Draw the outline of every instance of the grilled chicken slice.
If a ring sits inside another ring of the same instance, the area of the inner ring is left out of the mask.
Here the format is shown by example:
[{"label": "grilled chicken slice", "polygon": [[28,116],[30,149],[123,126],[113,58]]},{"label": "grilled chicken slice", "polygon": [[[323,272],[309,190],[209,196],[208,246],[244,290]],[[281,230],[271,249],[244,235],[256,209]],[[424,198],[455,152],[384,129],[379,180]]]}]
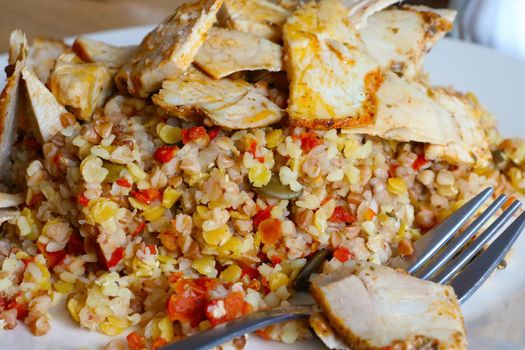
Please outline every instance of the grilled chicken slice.
[{"label": "grilled chicken slice", "polygon": [[222,0],[199,0],[192,3],[186,3],[177,8],[173,14],[167,18],[145,37],[129,62],[124,65],[118,73],[115,80],[120,91],[127,92],[136,97],[146,98],[161,87],[162,83],[166,78],[180,74],[187,69],[205,40],[208,32],[216,20],[216,15],[222,4]]},{"label": "grilled chicken slice", "polygon": [[370,124],[375,117],[377,106],[376,94],[384,77],[379,65],[367,52],[356,31],[346,17],[348,10],[337,0],[323,0],[318,3],[311,2],[297,9],[287,21],[283,28],[284,39],[287,50],[287,71],[290,82],[290,92],[288,113],[293,124],[316,129],[325,129],[358,126]]},{"label": "grilled chicken slice", "polygon": [[472,164],[481,167],[487,166],[492,159],[492,156],[487,138],[481,124],[481,119],[486,112],[482,107],[463,94],[444,88],[433,88],[432,95],[434,100],[451,114],[459,126],[460,140],[445,146],[433,145],[429,145],[424,153],[427,159],[435,159],[449,162],[453,164],[461,163]]},{"label": "grilled chicken slice", "polygon": [[310,317],[309,321],[311,327],[315,333],[328,349],[339,350],[352,350],[345,342],[339,334],[337,334],[324,315],[320,312],[314,312]]},{"label": "grilled chicken slice", "polygon": [[20,78],[21,72],[25,64],[27,55],[27,40],[25,34],[19,30],[15,30],[10,34],[9,66],[6,84],[0,95],[0,181],[5,181],[9,178],[10,159],[11,151],[16,135],[17,116],[21,103]]},{"label": "grilled chicken slice", "polygon": [[0,192],[0,208],[5,208],[14,207],[24,203],[25,199],[24,195],[22,193],[18,194],[14,194],[4,193]]},{"label": "grilled chicken slice", "polygon": [[61,121],[64,116],[70,113],[66,110],[64,106],[59,103],[55,97],[38,78],[32,70],[25,68],[22,71],[22,76],[25,82],[28,99],[30,106],[35,117],[41,140],[46,142],[63,129]]},{"label": "grilled chicken slice", "polygon": [[137,46],[133,45],[129,46],[115,46],[99,41],[89,39],[81,36],[76,39],[72,46],[72,50],[83,60],[86,62],[97,62],[106,64],[110,68],[116,69],[122,67],[127,62],[128,62],[137,49]]},{"label": "grilled chicken slice", "polygon": [[85,63],[72,53],[68,53],[62,55],[58,58],[49,78],[48,86],[58,101],[69,109],[78,118],[82,120],[90,120],[97,107],[101,107],[112,92],[112,76],[109,68],[101,63]]},{"label": "grilled chicken slice", "polygon": [[368,18],[368,24],[360,29],[360,33],[369,53],[385,67],[408,80],[415,80],[421,73],[424,55],[431,49],[438,40],[451,30],[456,11],[450,10],[437,10],[422,6],[404,6],[400,8],[393,8],[378,12]]},{"label": "grilled chicken slice", "polygon": [[452,287],[418,279],[398,270],[366,262],[350,261],[337,270],[312,278],[311,290],[329,323],[350,348],[355,350],[376,349],[388,347],[395,349],[426,349],[453,350],[466,349],[466,337],[463,319],[459,304]]},{"label": "grilled chicken slice", "polygon": [[14,209],[10,209],[4,210],[5,209],[0,209],[0,225],[4,222],[18,218],[19,214],[19,211]]},{"label": "grilled chicken slice", "polygon": [[349,17],[352,24],[354,28],[359,29],[367,25],[367,21],[369,17],[375,13],[380,11],[395,3],[399,2],[401,0],[342,0],[343,4],[350,9],[349,13]]},{"label": "grilled chicken slice", "polygon": [[227,79],[215,80],[191,66],[183,75],[165,80],[159,93],[153,96],[153,102],[161,107],[169,113],[180,116],[182,114],[189,112],[201,113],[207,117],[215,124],[227,129],[242,129],[267,126],[278,121],[284,116],[284,112],[274,103],[264,96],[250,84],[243,80],[235,80]]},{"label": "grilled chicken slice", "polygon": [[290,12],[277,4],[263,0],[224,0],[224,5],[221,11],[221,23],[225,26],[229,28],[253,34],[259,37],[267,39],[278,43],[282,41],[282,27],[286,20],[290,16]]},{"label": "grilled chicken slice", "polygon": [[34,71],[37,76],[43,83],[47,82],[50,72],[54,66],[57,58],[62,54],[66,52],[70,52],[70,48],[62,41],[43,37],[34,39],[29,49],[28,61],[26,66]]},{"label": "grilled chicken slice", "polygon": [[450,113],[417,87],[396,76],[395,74],[388,72],[380,88],[377,92],[378,106],[375,120],[370,125],[349,129],[348,132],[371,135],[387,139],[405,142],[415,141],[439,145],[446,145],[459,142],[461,139],[459,125]]},{"label": "grilled chicken slice", "polygon": [[[362,133],[400,141],[417,141],[443,145],[460,140],[458,126],[453,117],[416,86],[405,81],[383,67],[367,51],[357,32],[350,21],[340,14],[345,14],[345,7],[337,0],[323,0],[318,3],[312,2],[295,11],[284,26],[284,35],[287,48],[287,71],[290,82],[290,93],[288,111],[292,124],[316,129],[347,128],[349,132]],[[357,11],[350,8],[348,12],[365,16],[371,15],[370,11]],[[366,2],[369,8],[381,8],[368,1],[358,1],[356,6],[362,7],[362,3]],[[377,0],[378,4],[386,4],[382,0]]]},{"label": "grilled chicken slice", "polygon": [[270,41],[256,36],[252,34],[229,29],[217,28],[212,28],[205,43],[200,49],[195,58],[194,64],[217,80],[236,72],[242,71],[259,70],[278,71],[282,70],[282,50],[281,46]]}]

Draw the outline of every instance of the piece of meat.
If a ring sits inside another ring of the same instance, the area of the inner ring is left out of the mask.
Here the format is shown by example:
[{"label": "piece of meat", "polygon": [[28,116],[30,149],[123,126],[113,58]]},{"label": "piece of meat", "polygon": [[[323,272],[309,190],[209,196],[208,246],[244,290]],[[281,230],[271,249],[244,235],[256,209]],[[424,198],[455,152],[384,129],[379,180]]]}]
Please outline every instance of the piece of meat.
[{"label": "piece of meat", "polygon": [[282,27],[286,20],[290,16],[290,12],[277,4],[264,0],[225,0],[223,8],[220,14],[220,19],[223,26],[240,31],[250,33],[262,38],[264,38],[279,43],[282,41]]},{"label": "piece of meat", "polygon": [[24,203],[25,199],[25,197],[22,193],[18,194],[13,194],[0,192],[0,208],[5,208],[14,207]]},{"label": "piece of meat", "polygon": [[405,142],[415,141],[440,145],[446,145],[461,140],[459,125],[451,114],[414,85],[400,78],[391,72],[386,72],[386,77],[377,93],[378,104],[377,113],[375,119],[370,125],[349,129],[348,132],[377,136],[382,138]]},{"label": "piece of meat", "polygon": [[360,39],[359,35],[346,16],[349,10],[338,0],[323,0],[318,3],[311,2],[297,9],[287,21],[283,29],[286,52],[286,62],[288,77],[290,81],[290,93],[288,111],[292,124],[317,129],[351,127],[370,124],[376,115],[377,101],[376,94],[382,83],[384,75],[378,62],[369,55]]},{"label": "piece of meat", "polygon": [[82,120],[90,120],[96,108],[101,107],[112,92],[112,76],[109,68],[105,65],[101,63],[85,63],[72,53],[61,54],[57,61],[50,75],[48,85],[52,93],[61,104],[65,106],[78,118]]},{"label": "piece of meat", "polygon": [[168,17],[144,38],[134,55],[120,70],[115,79],[117,86],[121,92],[127,92],[136,97],[146,98],[161,87],[163,81],[168,77],[177,75],[185,71],[192,62],[199,49],[204,42],[208,32],[216,20],[216,15],[222,4],[222,0],[200,0],[192,3],[186,3],[178,7],[173,14]]},{"label": "piece of meat", "polygon": [[212,28],[205,43],[200,49],[195,58],[194,64],[217,80],[236,72],[243,71],[259,70],[278,71],[282,70],[282,50],[281,46],[270,41],[256,36],[252,34],[229,29],[217,28]]},{"label": "piece of meat", "polygon": [[385,348],[424,350],[422,349],[451,350],[466,349],[466,336],[463,318],[457,298],[452,288],[416,278],[394,269],[366,262],[349,261],[340,268],[329,273],[322,274],[312,278],[311,291],[318,303],[330,325],[351,349],[362,350]]},{"label": "piece of meat", "polygon": [[115,46],[100,41],[92,40],[86,37],[80,36],[74,42],[71,49],[83,60],[86,62],[97,62],[106,64],[110,68],[114,68],[116,69],[122,67],[127,62],[128,62],[137,49],[137,46],[133,45],[129,46]]},{"label": "piece of meat", "polygon": [[456,12],[452,10],[437,10],[422,6],[404,6],[400,8],[393,8],[378,12],[368,18],[368,24],[361,28],[360,33],[369,53],[380,62],[382,66],[389,69],[408,80],[414,80],[421,75],[424,55],[433,47],[436,42],[452,29],[452,25]]},{"label": "piece of meat", "polygon": [[21,71],[25,65],[27,54],[27,40],[25,34],[19,30],[15,30],[10,34],[9,65],[6,70],[8,73],[6,84],[0,95],[0,182],[8,180],[10,173],[10,157],[13,144],[16,136],[17,116],[20,109],[22,95],[21,97],[20,81]]},{"label": "piece of meat", "polygon": [[434,100],[451,114],[459,126],[460,141],[441,146],[442,145],[429,145],[425,151],[425,155],[427,159],[445,161],[454,164],[460,163],[473,164],[479,167],[486,167],[492,159],[492,156],[487,138],[481,124],[481,119],[486,112],[482,106],[476,104],[463,94],[444,88],[433,88],[431,91]]},{"label": "piece of meat", "polygon": [[63,105],[60,104],[55,97],[38,78],[32,70],[25,68],[22,71],[22,76],[25,82],[28,99],[29,104],[34,115],[39,133],[40,139],[45,142],[49,141],[51,138],[63,129],[61,121],[65,114],[70,114]]},{"label": "piece of meat", "polygon": [[336,332],[329,323],[324,315],[320,312],[315,312],[309,317],[309,322],[311,327],[315,333],[328,349],[337,350],[352,350]]},{"label": "piece of meat", "polygon": [[359,29],[362,27],[367,25],[367,21],[369,17],[375,13],[380,11],[395,3],[401,2],[399,0],[342,0],[343,4],[350,9],[348,16],[354,28]]},{"label": "piece of meat", "polygon": [[62,41],[43,37],[39,37],[34,39],[29,48],[28,60],[26,66],[32,69],[38,77],[43,83],[47,82],[50,72],[54,66],[57,58],[63,53],[70,52],[70,48]]},{"label": "piece of meat", "polygon": [[0,226],[3,222],[15,219],[19,216],[19,211],[14,209],[0,209]]},{"label": "piece of meat", "polygon": [[266,126],[277,122],[284,116],[284,112],[274,103],[260,93],[251,85],[243,80],[224,79],[216,80],[199,71],[199,70],[191,66],[183,75],[165,80],[162,88],[158,94],[153,96],[153,102],[168,112],[175,115],[193,111],[202,114],[207,117],[215,124],[228,129],[242,129]]}]

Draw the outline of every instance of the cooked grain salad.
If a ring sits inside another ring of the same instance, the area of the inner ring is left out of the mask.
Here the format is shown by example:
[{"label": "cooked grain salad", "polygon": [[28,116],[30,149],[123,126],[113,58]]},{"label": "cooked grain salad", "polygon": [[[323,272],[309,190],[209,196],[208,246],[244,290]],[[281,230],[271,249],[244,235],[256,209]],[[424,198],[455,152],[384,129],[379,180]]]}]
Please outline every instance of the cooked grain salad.
[{"label": "cooked grain salad", "polygon": [[[377,124],[357,124],[359,129],[334,129],[333,125],[356,125],[362,117],[331,120],[320,109],[318,117],[307,119],[301,58],[296,61],[299,19],[311,13],[323,14],[331,6],[344,6],[333,0],[298,6],[295,2],[275,4],[260,0],[242,0],[253,6],[266,6],[276,19],[269,32],[249,11],[244,23],[237,15],[239,0],[225,0],[219,21],[212,37],[236,38],[254,51],[252,36],[286,60],[286,73],[279,61],[268,65],[255,59],[236,62],[206,58],[216,45],[200,51],[194,67],[190,64],[206,37],[193,30],[209,31],[222,2],[203,0],[180,8],[137,47],[117,47],[79,37],[72,48],[58,41],[39,38],[29,48],[22,32],[12,33],[8,80],[0,104],[0,148],[3,152],[0,217],[0,328],[9,329],[24,323],[35,336],[45,335],[53,324],[49,308],[63,299],[71,318],[81,327],[116,337],[105,349],[156,349],[179,338],[260,310],[287,304],[294,292],[292,285],[300,269],[315,252],[326,248],[332,255],[322,268],[326,272],[352,259],[384,264],[391,256],[413,254],[413,243],[487,185],[511,195],[525,191],[525,143],[520,140],[503,140],[496,131],[493,118],[472,95],[429,86],[420,64],[423,55],[451,26],[448,13],[406,6],[381,9],[396,1],[379,1],[383,7],[353,13],[343,29],[358,32],[373,57],[377,43],[362,22],[382,28],[381,21],[400,21],[401,33],[409,15],[416,19],[417,30],[403,35],[422,35],[394,61],[363,56],[373,64],[378,86],[399,86],[400,93],[433,106],[436,111],[403,109],[420,119],[395,119],[402,114],[393,112],[394,126],[407,122],[403,132],[387,133],[381,123],[383,104],[390,106],[384,92],[374,95],[365,85],[364,109]],[[289,343],[312,336],[305,322],[293,321],[259,330],[257,336]],[[414,123],[425,124],[427,114],[455,119],[448,143],[433,142],[441,130],[420,131]],[[243,349],[247,338],[242,336],[221,349]],[[338,97],[333,111],[346,108]],[[293,120],[286,117],[286,111],[293,111]]]}]

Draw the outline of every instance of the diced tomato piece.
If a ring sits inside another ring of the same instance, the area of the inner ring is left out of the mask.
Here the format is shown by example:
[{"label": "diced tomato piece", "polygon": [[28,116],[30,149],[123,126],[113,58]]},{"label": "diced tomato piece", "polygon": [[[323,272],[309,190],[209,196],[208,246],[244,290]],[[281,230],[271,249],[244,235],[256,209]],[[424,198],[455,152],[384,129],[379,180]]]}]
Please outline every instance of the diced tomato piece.
[{"label": "diced tomato piece", "polygon": [[139,234],[144,230],[145,226],[145,221],[143,220],[141,220],[138,225],[136,229],[133,231],[132,235],[133,237],[138,235]]},{"label": "diced tomato piece", "polygon": [[270,335],[273,329],[273,326],[268,326],[268,327],[261,329],[255,331],[256,334],[265,340],[272,340],[271,336]]},{"label": "diced tomato piece", "polygon": [[60,151],[53,157],[53,161],[55,165],[59,168],[60,168],[61,164],[62,151],[61,153]]},{"label": "diced tomato piece", "polygon": [[16,309],[17,311],[17,319],[23,321],[24,321],[28,314],[27,305],[20,303],[16,300],[18,298],[16,297],[12,299],[11,299],[9,303],[7,304],[6,309],[10,310],[11,309]]},{"label": "diced tomato piece", "polygon": [[117,180],[116,179],[116,183],[120,186],[128,188],[131,188],[132,186],[130,182],[125,178],[121,178]]},{"label": "diced tomato piece", "polygon": [[301,141],[301,147],[304,152],[307,153],[315,147],[323,143],[323,140],[316,134],[312,132],[304,132],[299,136]]},{"label": "diced tomato piece", "polygon": [[66,245],[66,251],[75,255],[81,255],[85,253],[84,240],[84,238],[78,233],[75,232],[71,234],[67,244]]},{"label": "diced tomato piece", "polygon": [[264,209],[260,210],[256,213],[252,219],[252,223],[255,229],[257,229],[260,223],[265,220],[271,217],[271,211],[273,207],[271,206],[269,206]]},{"label": "diced tomato piece", "polygon": [[260,223],[258,229],[261,233],[261,239],[262,243],[267,244],[274,244],[280,239],[282,234],[281,223],[280,219],[272,218],[268,218]]},{"label": "diced tomato piece", "polygon": [[48,252],[46,249],[46,245],[39,242],[37,242],[37,246],[44,257],[45,257],[47,262],[47,266],[51,269],[57,265],[58,265],[63,261],[67,254],[65,250],[62,250],[54,252]]},{"label": "diced tomato piece", "polygon": [[217,126],[213,126],[208,132],[208,134],[210,138],[210,140],[212,140],[217,137],[217,136],[221,129]]},{"label": "diced tomato piece", "polygon": [[277,255],[274,255],[270,257],[270,261],[275,265],[279,264],[281,263],[283,259],[282,257]]},{"label": "diced tomato piece", "polygon": [[259,272],[256,268],[248,267],[250,266],[246,266],[242,268],[242,271],[241,276],[245,276],[246,274],[250,280],[257,279],[259,276]]},{"label": "diced tomato piece", "polygon": [[187,280],[179,280],[176,284],[176,291],[169,298],[167,307],[168,315],[171,321],[179,321],[183,323],[189,323],[192,327],[196,327],[199,323],[205,319],[207,300],[207,296],[198,287],[193,285],[190,283],[184,283],[185,289],[181,291],[182,286],[180,281],[189,281]]},{"label": "diced tomato piece", "polygon": [[151,346],[151,350],[156,350],[160,348],[168,343],[164,338],[160,337],[153,342]]},{"label": "diced tomato piece", "polygon": [[333,251],[333,256],[338,260],[343,263],[351,259],[352,257],[352,255],[347,248],[343,247],[339,247]]},{"label": "diced tomato piece", "polygon": [[137,333],[135,330],[126,337],[127,340],[128,346],[131,350],[142,350],[146,349],[146,347],[145,338]]},{"label": "diced tomato piece", "polygon": [[154,152],[153,157],[155,160],[161,163],[167,163],[172,160],[175,154],[178,149],[178,147],[174,146],[161,146]]},{"label": "diced tomato piece", "polygon": [[77,202],[83,207],[87,207],[89,203],[89,200],[85,197],[83,193],[80,193],[77,197]]},{"label": "diced tomato piece", "polygon": [[144,189],[146,190],[142,190],[132,191],[131,193],[132,197],[141,202],[146,204],[150,204],[154,201],[161,198],[161,194],[159,190],[155,189]]},{"label": "diced tomato piece", "polygon": [[211,323],[215,325],[222,323],[231,321],[238,318],[250,313],[252,309],[250,304],[245,301],[243,292],[232,292],[223,299],[222,300],[226,314],[218,318],[214,316],[212,311],[214,306],[218,304],[219,300],[214,300],[209,302],[206,309],[206,316]]},{"label": "diced tomato piece", "polygon": [[390,164],[388,172],[389,177],[395,177],[396,175],[396,169],[400,166],[397,164]]},{"label": "diced tomato piece", "polygon": [[147,244],[146,246],[149,250],[151,254],[157,254],[157,250],[156,245],[152,244]]},{"label": "diced tomato piece", "polygon": [[429,162],[425,159],[424,155],[418,155],[415,161],[413,162],[412,167],[413,169],[417,171],[419,170]]},{"label": "diced tomato piece", "polygon": [[122,247],[116,248],[113,252],[109,261],[106,261],[106,265],[108,269],[115,266],[123,259],[124,255],[124,248]]},{"label": "diced tomato piece", "polygon": [[332,215],[329,219],[329,221],[334,222],[353,223],[356,219],[356,217],[350,213],[347,209],[342,206],[336,206]]},{"label": "diced tomato piece", "polygon": [[207,132],[205,128],[201,126],[196,126],[198,127],[194,127],[186,129],[182,129],[182,138],[183,144],[186,144],[199,138],[203,137],[207,135]]}]

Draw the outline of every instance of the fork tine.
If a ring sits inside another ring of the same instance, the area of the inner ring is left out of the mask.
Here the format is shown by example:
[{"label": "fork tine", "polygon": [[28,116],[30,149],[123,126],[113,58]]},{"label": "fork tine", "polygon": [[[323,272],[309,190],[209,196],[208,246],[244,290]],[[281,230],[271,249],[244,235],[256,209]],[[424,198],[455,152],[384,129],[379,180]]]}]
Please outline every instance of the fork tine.
[{"label": "fork tine", "polygon": [[468,241],[493,215],[504,203],[507,198],[505,195],[500,195],[483,213],[478,216],[478,218],[448,244],[445,246],[444,251],[433,257],[429,263],[415,273],[415,276],[422,279],[427,279],[430,277],[448,262],[458,250],[462,248]]},{"label": "fork tine", "polygon": [[511,219],[514,212],[521,207],[521,201],[514,201],[502,214],[502,215],[495,220],[473,243],[464,250],[456,257],[441,271],[435,276],[430,279],[433,281],[440,284],[444,284],[451,280],[454,275],[469,262],[476,253],[480,251],[499,230]]},{"label": "fork tine", "polygon": [[414,243],[414,247],[415,251],[413,255],[409,257],[397,257],[391,260],[390,266],[397,268],[401,268],[410,273],[413,273],[429,260],[452,236],[477,210],[487,199],[494,191],[491,186],[481,192],[451,215],[444,221],[426,234],[420,239]]},{"label": "fork tine", "polygon": [[460,302],[466,301],[484,282],[490,275],[501,261],[506,255],[525,227],[525,211],[490,245],[490,246],[470,263],[466,268],[450,281],[450,285],[453,287]]}]

